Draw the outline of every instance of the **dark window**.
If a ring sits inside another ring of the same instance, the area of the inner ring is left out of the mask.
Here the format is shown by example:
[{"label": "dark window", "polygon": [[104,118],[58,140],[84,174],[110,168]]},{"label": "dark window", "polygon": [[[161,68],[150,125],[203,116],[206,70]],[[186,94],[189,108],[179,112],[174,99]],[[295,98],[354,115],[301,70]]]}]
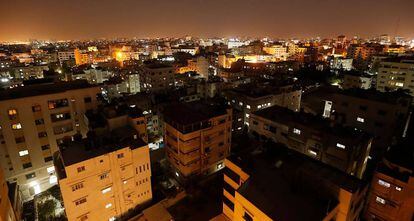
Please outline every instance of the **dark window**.
[{"label": "dark window", "polygon": [[32,167],[32,164],[30,163],[26,163],[22,165],[24,166],[23,167],[24,169]]},{"label": "dark window", "polygon": [[258,125],[258,122],[257,121],[253,121],[253,125]]},{"label": "dark window", "polygon": [[272,126],[269,126],[269,131],[273,133],[276,133],[276,128]]},{"label": "dark window", "polygon": [[245,221],[253,221],[253,219],[251,215],[245,212],[243,218]]},{"label": "dark window", "polygon": [[210,147],[207,147],[204,149],[205,153],[210,153],[211,151]]},{"label": "dark window", "polygon": [[39,132],[38,135],[39,138],[47,137],[47,132],[43,131],[41,132]]},{"label": "dark window", "polygon": [[85,103],[91,103],[92,102],[92,98],[90,97],[85,97],[84,100]]},{"label": "dark window", "polygon": [[358,108],[361,110],[366,111],[367,110],[367,106],[364,106],[362,105]]},{"label": "dark window", "polygon": [[226,182],[224,180],[224,184],[223,188],[229,193],[233,196],[235,196],[235,189]]},{"label": "dark window", "polygon": [[378,115],[380,115],[384,116],[388,113],[386,111],[382,110],[378,110]]},{"label": "dark window", "polygon": [[44,160],[45,162],[49,162],[53,160],[53,157],[51,156],[47,157],[45,157]]},{"label": "dark window", "polygon": [[219,119],[219,124],[222,124],[226,122],[226,119],[221,119],[220,121]]},{"label": "dark window", "polygon": [[121,153],[117,155],[118,160],[119,159],[124,157],[124,155],[125,154]]},{"label": "dark window", "polygon": [[224,174],[234,181],[235,183],[239,184],[240,180],[240,176],[236,173],[227,167],[225,167],[224,172]]},{"label": "dark window", "polygon": [[220,147],[224,145],[224,142],[220,142],[218,145],[219,147],[220,145]]},{"label": "dark window", "polygon": [[223,203],[227,206],[232,210],[234,210],[234,203],[230,201],[227,197],[223,196]]},{"label": "dark window", "polygon": [[48,144],[41,146],[42,151],[43,150],[47,150],[50,149],[50,145]]},{"label": "dark window", "polygon": [[26,177],[26,179],[31,179],[36,177],[36,176],[35,172],[31,173],[25,175]]},{"label": "dark window", "polygon": [[39,105],[36,105],[32,106],[32,111],[35,112],[40,112],[41,110],[41,106]]},{"label": "dark window", "polygon": [[15,138],[15,141],[18,145],[18,143],[22,143],[25,142],[25,137],[23,136],[21,137],[19,137]]},{"label": "dark window", "polygon": [[38,119],[36,119],[35,122],[36,125],[40,125],[44,124],[44,119],[42,118]]}]

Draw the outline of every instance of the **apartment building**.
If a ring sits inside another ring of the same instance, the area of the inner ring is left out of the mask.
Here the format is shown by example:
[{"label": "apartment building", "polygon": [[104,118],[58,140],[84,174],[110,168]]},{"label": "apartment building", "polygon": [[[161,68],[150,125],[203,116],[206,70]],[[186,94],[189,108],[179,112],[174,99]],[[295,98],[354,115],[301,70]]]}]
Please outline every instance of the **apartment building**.
[{"label": "apartment building", "polygon": [[54,154],[54,163],[58,176],[58,180],[62,195],[68,220],[108,220],[113,221],[137,206],[148,202],[152,199],[151,178],[150,158],[148,145],[138,137],[137,131],[131,126],[126,125],[119,127],[100,130],[96,129],[89,132],[87,138],[82,139],[81,136],[75,136],[74,140],[67,142],[59,148],[59,151]]},{"label": "apartment building", "polygon": [[[241,120],[243,121],[245,125],[249,126],[249,120],[250,114],[258,110],[276,105],[278,106],[285,107],[294,111],[299,111],[301,103],[301,96],[302,92],[301,88],[294,84],[290,83],[283,84],[278,85],[264,84],[252,84],[242,85],[237,88],[228,90],[223,92],[223,95],[229,103],[234,109],[242,112],[243,116]],[[240,121],[238,118],[233,120]]]},{"label": "apartment building", "polygon": [[356,131],[352,128],[345,128],[338,126],[331,126],[329,121],[318,116],[301,112],[294,112],[288,109],[275,106],[252,113],[251,115],[249,131],[256,137],[263,140],[271,140],[276,143],[285,144],[288,148],[318,160],[354,176],[361,178],[365,171],[367,162],[371,147],[372,137],[360,131]]},{"label": "apartment building", "polygon": [[72,51],[59,51],[58,54],[58,59],[61,64],[66,61],[73,60],[75,59],[75,54],[74,50],[70,50]]},{"label": "apartment building", "polygon": [[9,197],[9,189],[8,184],[5,179],[4,174],[1,168],[0,169],[0,221],[16,221],[20,220],[20,217],[16,213],[11,200]]},{"label": "apartment building", "polygon": [[349,71],[351,72],[345,72],[343,81],[342,86],[343,89],[350,89],[355,88],[366,89],[370,89],[372,84],[373,76],[365,73],[355,72]]},{"label": "apartment building", "polygon": [[89,64],[93,63],[93,53],[86,50],[82,50],[77,48],[74,51],[74,56],[76,65],[80,65]]},{"label": "apartment building", "polygon": [[340,90],[333,88],[320,88],[308,94],[303,99],[304,101],[302,105],[305,111],[320,115],[324,117],[333,119],[337,123],[349,127],[353,127],[371,134],[375,137],[372,144],[373,153],[372,157],[384,151],[391,143],[394,138],[402,135],[406,124],[409,113],[409,106],[412,101],[412,97],[400,91],[390,92],[380,92],[373,90],[352,89],[346,90]]},{"label": "apartment building", "polygon": [[52,153],[56,151],[59,145],[65,137],[70,137],[78,131],[85,135],[88,129],[83,121],[83,114],[88,110],[96,109],[98,103],[97,96],[100,92],[99,86],[91,86],[86,81],[82,81],[47,83],[43,81],[43,83],[35,84],[2,91],[0,93],[0,123],[1,127],[0,134],[1,145],[0,152],[0,164],[5,173],[7,181],[19,183],[22,194],[23,200],[27,200],[35,194],[42,192],[56,183],[56,178],[52,161]]},{"label": "apartment building", "polygon": [[219,105],[214,105],[201,102],[190,102],[188,103],[178,103],[165,107],[163,114],[165,125],[165,133],[164,140],[167,158],[174,169],[178,179],[184,181],[192,175],[203,175],[213,173],[223,168],[223,162],[226,156],[230,153],[231,141],[232,108]]},{"label": "apartment building", "polygon": [[389,91],[400,89],[405,89],[409,90],[411,95],[414,96],[414,57],[398,57],[394,58],[389,58],[382,61],[378,70],[377,81],[377,90],[384,92]]},{"label": "apartment building", "polygon": [[414,217],[414,152],[412,148],[412,140],[410,141],[405,141],[395,146],[393,146],[384,159],[378,166],[373,177],[370,189],[370,195],[368,199],[367,207],[365,215],[366,220],[371,221],[383,220],[390,221],[412,221]]},{"label": "apartment building", "polygon": [[155,92],[164,91],[171,88],[174,88],[175,83],[174,78],[175,72],[173,67],[169,65],[163,64],[153,64],[149,64],[144,67],[143,71],[140,75],[139,83],[140,83],[140,91]]},{"label": "apartment building", "polygon": [[360,220],[359,216],[363,208],[367,187],[365,183],[356,178],[324,164],[297,153],[280,150],[277,154],[271,157],[265,153],[251,154],[240,156],[231,156],[225,160],[223,198],[223,214],[230,220],[237,221],[241,220],[280,221],[329,221],[333,220],[342,221]]}]

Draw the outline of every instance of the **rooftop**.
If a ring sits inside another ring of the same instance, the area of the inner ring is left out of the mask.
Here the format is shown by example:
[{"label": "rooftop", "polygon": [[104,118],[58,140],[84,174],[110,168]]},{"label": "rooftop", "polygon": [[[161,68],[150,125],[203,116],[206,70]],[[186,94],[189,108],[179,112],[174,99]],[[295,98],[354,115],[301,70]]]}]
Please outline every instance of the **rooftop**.
[{"label": "rooftop", "polygon": [[289,109],[277,106],[273,106],[257,111],[252,114],[272,121],[290,125],[291,124],[297,124],[302,125],[318,130],[327,134],[332,134],[343,137],[358,143],[368,135],[357,130],[356,132],[353,128],[348,128],[337,125],[331,125],[331,122],[327,119],[307,113],[301,112],[295,112]]},{"label": "rooftop", "polygon": [[144,141],[139,138],[135,129],[130,126],[124,126],[113,130],[104,135],[98,136],[92,132],[88,132],[88,138],[84,138],[79,140],[70,141],[65,144],[59,148],[61,156],[64,166],[68,166],[102,155],[127,147],[134,149],[142,147],[147,145]]},{"label": "rooftop", "polygon": [[282,221],[322,220],[326,216],[328,211],[332,211],[338,204],[338,199],[337,190],[341,188],[352,193],[356,192],[366,184],[364,182],[339,170],[302,155],[281,147],[278,152],[273,156],[263,153],[251,153],[245,156],[233,156],[229,159],[239,166],[251,176],[237,191],[264,212],[272,219]]},{"label": "rooftop", "polygon": [[176,103],[166,106],[163,112],[164,117],[168,123],[173,124],[188,125],[205,121],[211,118],[227,114],[226,109],[227,107],[222,105],[206,103],[207,102],[195,101],[197,102],[183,103]]},{"label": "rooftop", "polygon": [[37,84],[32,84],[21,87],[10,89],[0,90],[0,101],[7,100],[22,98],[36,96],[51,94],[66,92],[66,91],[80,89],[95,87],[99,86],[94,86],[89,84],[86,80],[75,80],[77,81],[65,82],[57,82],[41,81]]}]

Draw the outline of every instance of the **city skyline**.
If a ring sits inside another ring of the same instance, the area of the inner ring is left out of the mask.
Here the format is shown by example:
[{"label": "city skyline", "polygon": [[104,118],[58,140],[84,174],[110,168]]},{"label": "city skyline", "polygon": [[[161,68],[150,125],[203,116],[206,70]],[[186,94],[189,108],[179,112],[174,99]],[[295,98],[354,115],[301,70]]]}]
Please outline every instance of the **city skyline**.
[{"label": "city skyline", "polygon": [[101,1],[91,0],[86,2],[77,0],[69,2],[62,2],[46,0],[36,2],[16,1],[10,2],[0,10],[4,17],[0,24],[0,29],[8,31],[0,36],[0,41],[25,41],[29,39],[83,40],[87,39],[124,37],[128,38],[165,37],[178,37],[187,35],[202,37],[228,37],[243,36],[279,38],[287,38],[332,37],[342,34],[349,36],[373,37],[383,34],[413,38],[414,34],[411,29],[414,25],[414,16],[409,10],[414,7],[414,2],[408,0],[388,1],[384,0],[376,1],[358,1],[354,0],[346,1],[333,0],[328,3],[315,0],[308,1],[298,0],[291,1],[251,0],[205,1],[201,0],[195,1],[185,0],[172,2],[163,0],[149,1],[133,1],[127,0],[120,3],[108,0]]}]

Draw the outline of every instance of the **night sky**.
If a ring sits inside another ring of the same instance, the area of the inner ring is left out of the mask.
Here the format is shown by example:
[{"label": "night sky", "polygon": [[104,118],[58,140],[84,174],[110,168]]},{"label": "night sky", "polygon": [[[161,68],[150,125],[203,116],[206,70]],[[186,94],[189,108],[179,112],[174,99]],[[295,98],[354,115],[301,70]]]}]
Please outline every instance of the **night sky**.
[{"label": "night sky", "polygon": [[358,35],[364,37],[369,37],[386,33],[395,36],[414,37],[414,0],[0,0],[0,41],[28,40],[29,38],[62,40],[107,37],[160,37],[173,36],[178,37],[186,35],[205,37],[257,36],[280,37],[331,37],[343,34],[349,36]]}]

